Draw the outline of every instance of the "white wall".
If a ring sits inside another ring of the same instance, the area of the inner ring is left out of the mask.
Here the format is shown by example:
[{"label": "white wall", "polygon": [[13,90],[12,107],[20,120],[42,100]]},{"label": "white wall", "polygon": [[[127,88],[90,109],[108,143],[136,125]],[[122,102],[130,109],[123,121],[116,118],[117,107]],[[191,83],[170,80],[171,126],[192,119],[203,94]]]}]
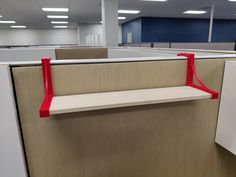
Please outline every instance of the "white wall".
[{"label": "white wall", "polygon": [[[53,45],[62,44],[78,44],[84,46],[102,46],[103,42],[102,41],[103,39],[102,24],[79,24],[77,29],[0,29],[0,46],[3,45],[3,46],[10,45],[46,45],[55,44]],[[121,43],[122,37],[122,33],[121,26],[119,26],[119,43]]]},{"label": "white wall", "polygon": [[102,25],[100,24],[79,24],[78,29],[78,44],[84,46],[102,46],[102,35]]},{"label": "white wall", "polygon": [[0,32],[0,45],[39,45],[58,44],[77,44],[77,29],[1,29]]},{"label": "white wall", "polygon": [[[103,35],[102,24],[79,24],[78,27],[78,44],[84,46],[102,46],[103,44]],[[123,42],[122,41],[122,33],[121,24],[119,27],[119,43]]]}]

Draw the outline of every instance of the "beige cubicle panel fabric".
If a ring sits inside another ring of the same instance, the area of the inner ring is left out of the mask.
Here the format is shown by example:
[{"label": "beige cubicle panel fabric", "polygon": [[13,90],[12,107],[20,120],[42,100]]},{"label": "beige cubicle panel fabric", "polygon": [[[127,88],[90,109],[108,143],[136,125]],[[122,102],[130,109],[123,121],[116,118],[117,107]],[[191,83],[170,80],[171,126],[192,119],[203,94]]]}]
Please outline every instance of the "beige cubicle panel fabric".
[{"label": "beige cubicle panel fabric", "polygon": [[55,49],[56,57],[57,60],[76,59],[91,59],[104,58],[108,58],[108,49],[106,48],[61,48],[59,49]]},{"label": "beige cubicle panel fabric", "polygon": [[[236,157],[214,143],[218,112],[219,100],[204,100],[162,104],[103,110],[60,115],[45,119],[40,119],[38,111],[44,96],[41,68],[37,66],[17,67],[12,69],[19,111],[20,121],[22,128],[30,177],[236,177]],[[186,61],[182,60],[174,61],[158,61],[123,63],[92,64],[74,65],[61,65],[52,67],[52,75],[55,95],[61,95],[134,89],[149,88],[185,85]],[[223,76],[224,60],[202,60],[196,61],[196,66],[203,81],[211,88],[220,92]]]}]

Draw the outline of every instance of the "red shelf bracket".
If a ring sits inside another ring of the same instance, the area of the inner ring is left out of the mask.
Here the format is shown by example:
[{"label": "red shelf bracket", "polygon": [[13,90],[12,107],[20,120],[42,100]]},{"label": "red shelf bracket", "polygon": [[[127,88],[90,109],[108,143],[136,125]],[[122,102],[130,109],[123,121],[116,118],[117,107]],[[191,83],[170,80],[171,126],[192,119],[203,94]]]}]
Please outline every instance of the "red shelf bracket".
[{"label": "red shelf bracket", "polygon": [[[53,93],[53,89],[51,73],[50,58],[42,58],[42,63],[43,81],[44,85],[45,95],[43,102],[41,105],[39,112],[41,118],[51,117],[50,116],[50,108],[52,100],[54,95]],[[209,89],[200,79],[195,68],[194,61],[195,59],[194,54],[185,53],[181,53],[177,55],[187,57],[187,71],[186,86],[189,86],[208,93],[211,94],[211,98],[213,99],[217,99],[219,95],[218,93],[214,91]],[[199,85],[199,86],[194,84],[193,82],[193,78],[195,77]]]},{"label": "red shelf bracket", "polygon": [[49,112],[50,107],[53,97],[52,77],[51,77],[50,58],[42,58],[41,62],[42,62],[43,81],[44,85],[45,95],[43,102],[41,105],[39,112],[41,118],[45,118],[50,116],[50,110]]},{"label": "red shelf bracket", "polygon": [[[195,56],[194,54],[186,53],[181,53],[177,55],[187,57],[187,71],[186,86],[189,86],[200,90],[208,93],[212,95],[211,99],[217,99],[219,96],[218,92],[211,90],[202,82],[196,70],[194,62],[195,60]],[[197,81],[200,86],[197,85],[193,83],[193,78],[195,77]]]}]

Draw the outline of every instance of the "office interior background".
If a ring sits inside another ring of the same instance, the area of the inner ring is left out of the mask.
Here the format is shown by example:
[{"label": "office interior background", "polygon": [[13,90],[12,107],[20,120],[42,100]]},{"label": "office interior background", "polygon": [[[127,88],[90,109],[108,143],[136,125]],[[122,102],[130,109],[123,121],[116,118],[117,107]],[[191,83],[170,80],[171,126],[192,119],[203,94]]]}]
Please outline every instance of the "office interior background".
[{"label": "office interior background", "polygon": [[[234,42],[236,38],[235,30],[236,26],[235,21],[235,2],[226,0],[177,0],[179,1],[171,0],[119,0],[116,10],[131,10],[125,13],[117,13],[118,18],[118,35],[118,44],[127,43],[164,42]],[[102,5],[100,0],[14,0],[2,0],[0,6],[1,10],[0,39],[0,45],[4,46],[11,45],[44,45],[77,44],[83,46],[103,46],[102,11]],[[53,11],[43,11],[45,7],[65,8],[63,12]],[[212,14],[213,20],[212,35],[209,41],[210,19]]]},{"label": "office interior background", "polygon": [[0,0],[0,177],[236,177],[236,36],[236,0]]}]

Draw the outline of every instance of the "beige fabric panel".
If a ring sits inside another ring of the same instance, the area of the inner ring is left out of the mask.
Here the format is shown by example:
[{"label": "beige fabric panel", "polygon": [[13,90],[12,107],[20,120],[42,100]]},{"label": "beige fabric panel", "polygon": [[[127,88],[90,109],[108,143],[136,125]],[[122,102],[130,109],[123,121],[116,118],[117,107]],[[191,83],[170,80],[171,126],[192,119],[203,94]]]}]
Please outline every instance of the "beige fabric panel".
[{"label": "beige fabric panel", "polygon": [[[236,157],[215,144],[214,141],[218,110],[219,100],[209,100],[193,101],[114,109],[59,115],[45,120],[39,119],[38,110],[44,95],[41,71],[41,67],[18,67],[13,69],[13,74],[21,123],[30,173],[30,177],[236,177]],[[52,71],[54,90],[56,95],[62,95],[135,89],[184,85],[185,81],[186,61],[154,61],[149,62],[71,65],[53,66]],[[196,64],[199,74],[203,80],[210,88],[221,91],[224,66],[224,60],[198,60]]]},{"label": "beige fabric panel", "polygon": [[108,49],[106,48],[63,48],[59,49],[55,49],[56,57],[57,60],[74,59],[89,59],[104,58],[108,58]]}]

